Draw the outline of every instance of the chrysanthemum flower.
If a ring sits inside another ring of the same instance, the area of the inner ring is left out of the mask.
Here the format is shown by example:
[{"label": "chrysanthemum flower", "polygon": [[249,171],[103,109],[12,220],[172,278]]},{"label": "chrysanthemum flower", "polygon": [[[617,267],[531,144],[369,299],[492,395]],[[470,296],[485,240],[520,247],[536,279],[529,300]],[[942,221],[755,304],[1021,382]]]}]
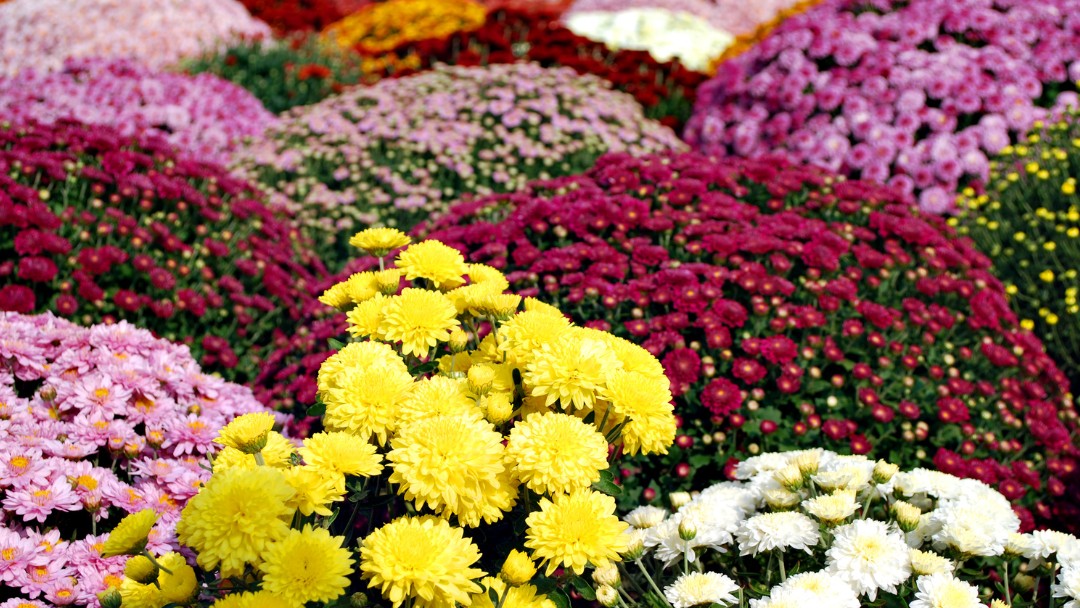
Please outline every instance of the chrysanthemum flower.
[{"label": "chrysanthemum flower", "polygon": [[214,441],[219,444],[236,449],[246,454],[255,454],[261,451],[267,444],[267,435],[272,429],[275,423],[274,415],[269,412],[256,412],[238,416],[221,429],[219,436]]},{"label": "chrysanthemum flower", "polygon": [[558,401],[564,408],[590,409],[597,397],[597,393],[603,389],[608,377],[621,369],[621,364],[606,342],[585,336],[580,328],[572,328],[555,341],[543,344],[538,352],[534,353],[527,365],[524,380],[533,396],[544,397],[548,407]]},{"label": "chrysanthemum flower", "polygon": [[827,552],[829,571],[846,581],[861,595],[866,594],[871,601],[875,600],[879,589],[894,593],[897,586],[907,580],[911,573],[909,550],[902,533],[883,522],[875,520],[857,520],[836,528],[833,543]]},{"label": "chrysanthemum flower", "polygon": [[242,573],[246,564],[257,564],[269,544],[283,537],[288,529],[287,522],[294,510],[285,504],[294,493],[279,470],[267,467],[258,467],[250,470],[232,469],[214,474],[201,492],[191,499],[183,511],[177,526],[177,536],[182,543],[196,550],[198,564],[205,570],[212,570],[220,565],[222,575],[227,577]]},{"label": "chrysanthemum flower", "polygon": [[468,397],[465,380],[439,375],[422,379],[417,382],[406,399],[401,403],[398,413],[399,426],[403,427],[417,420],[443,415],[453,415],[471,413],[480,418],[481,413],[474,402]]},{"label": "chrysanthemum flower", "polygon": [[[468,414],[418,420],[400,430],[391,442],[392,449],[387,456],[393,471],[388,481],[400,485],[400,492],[419,507],[427,506],[445,515],[455,514],[463,525],[474,526],[479,525],[487,495],[497,493],[502,485],[500,478],[505,473],[503,438],[490,423]],[[489,521],[500,518],[502,513],[490,513]]]},{"label": "chrysanthemum flower", "polygon": [[411,240],[409,236],[403,232],[394,228],[375,227],[363,230],[352,236],[349,240],[349,244],[362,250],[376,257],[383,257],[394,249],[408,245]]},{"label": "chrysanthemum flower", "polygon": [[910,608],[977,608],[984,605],[980,602],[978,588],[949,574],[939,573],[920,577],[916,581],[917,588],[914,600],[909,604]]},{"label": "chrysanthemum flower", "polygon": [[342,349],[324,361],[319,370],[317,383],[320,394],[328,391],[329,389],[342,386],[341,378],[343,373],[349,370],[383,366],[388,367],[395,373],[409,374],[409,369],[398,353],[390,346],[381,342],[368,341],[347,343]]},{"label": "chrysanthemum flower", "polygon": [[555,603],[545,595],[538,593],[535,586],[528,584],[513,586],[506,592],[506,582],[498,578],[492,577],[486,577],[481,582],[484,588],[482,592],[473,595],[471,608],[496,608],[487,591],[494,591],[498,597],[502,597],[505,591],[506,597],[502,604],[503,608],[555,608]]},{"label": "chrysanthemum flower", "polygon": [[331,503],[343,500],[345,485],[344,475],[310,466],[297,466],[283,471],[287,482],[294,491],[293,497],[286,502],[287,506],[294,508],[306,517],[314,513],[323,516],[331,516],[332,512],[329,507]]},{"label": "chrysanthemum flower", "polygon": [[145,549],[149,534],[158,519],[156,512],[152,509],[145,509],[124,517],[111,532],[101,551],[102,557],[109,557],[121,555],[136,555]]},{"label": "chrysanthemum flower", "polygon": [[513,586],[520,586],[530,581],[536,573],[536,569],[535,564],[529,555],[523,551],[514,548],[509,554],[504,562],[499,575],[503,582],[507,582]]},{"label": "chrysanthemum flower", "polygon": [[738,585],[728,576],[715,572],[689,572],[680,576],[670,585],[664,589],[664,595],[674,608],[689,608],[693,606],[712,604],[729,605],[738,601],[733,592],[738,590]]},{"label": "chrysanthemum flower", "polygon": [[1063,565],[1059,571],[1056,582],[1052,585],[1051,589],[1053,597],[1070,599],[1063,608],[1080,608],[1080,564],[1074,562],[1070,562]]},{"label": "chrysanthemum flower", "polygon": [[218,472],[233,468],[241,468],[250,469],[259,466],[266,466],[281,469],[288,468],[292,463],[292,457],[295,448],[291,442],[279,433],[272,431],[267,434],[267,442],[260,453],[263,459],[263,465],[259,465],[253,456],[231,447],[226,447],[215,455],[212,462],[214,471]]},{"label": "chrysanthemum flower", "polygon": [[353,274],[343,283],[344,290],[353,304],[360,304],[374,297],[379,293],[377,280],[374,272],[367,271]]},{"label": "chrysanthemum flower", "polygon": [[915,575],[919,576],[942,573],[952,574],[955,567],[952,561],[945,557],[931,551],[924,551],[912,548],[910,552],[910,558],[912,570]]},{"label": "chrysanthemum flower", "polygon": [[307,465],[320,469],[346,476],[363,476],[367,477],[377,475],[382,471],[382,457],[377,452],[375,446],[368,442],[358,440],[355,436],[341,432],[322,432],[305,439],[299,452]]},{"label": "chrysanthemum flower", "polygon": [[676,423],[673,412],[672,396],[665,382],[660,382],[640,372],[617,372],[610,377],[602,395],[611,405],[613,411],[620,420],[628,420],[621,433],[625,453],[665,454],[674,440],[676,432]]},{"label": "chrysanthemum flower", "polygon": [[793,575],[788,578],[772,590],[773,595],[789,593],[803,599],[805,606],[816,605],[826,605],[832,608],[859,608],[861,604],[855,591],[851,586],[828,571],[818,571],[816,572],[805,572]]},{"label": "chrysanthemum flower", "polygon": [[390,298],[381,294],[375,294],[374,296],[358,304],[346,313],[346,317],[349,324],[347,328],[350,335],[357,338],[370,337],[376,339],[382,339],[383,320],[385,311]]},{"label": "chrysanthemum flower", "polygon": [[532,549],[534,557],[547,562],[545,574],[549,575],[562,565],[580,575],[588,563],[598,567],[618,559],[618,555],[626,546],[628,537],[623,533],[630,527],[615,516],[615,503],[612,497],[591,490],[585,489],[555,496],[553,500],[542,498],[539,503],[539,510],[532,512],[527,518],[526,547]]},{"label": "chrysanthemum flower", "polygon": [[198,584],[195,572],[183,556],[175,552],[170,552],[157,559],[163,568],[158,577],[163,604],[173,603],[177,605],[190,605],[197,595],[198,591]]},{"label": "chrysanthemum flower", "polygon": [[323,396],[326,409],[323,421],[325,427],[330,430],[347,432],[356,436],[359,441],[366,441],[374,435],[380,445],[385,444],[389,435],[397,428],[397,409],[413,387],[413,378],[407,371],[394,366],[373,365],[368,367],[350,369],[342,373],[339,379],[340,387],[328,390]]},{"label": "chrysanthemum flower", "polygon": [[302,606],[309,602],[328,602],[340,597],[348,586],[353,562],[349,550],[341,546],[343,538],[330,535],[327,530],[306,525],[302,530],[289,530],[284,537],[270,545],[266,551],[260,569],[263,574],[263,588],[297,606]]},{"label": "chrysanthemum flower", "polygon": [[756,515],[743,522],[736,533],[741,555],[756,555],[761,552],[778,550],[783,552],[789,548],[800,549],[812,554],[812,548],[820,541],[819,524],[806,515],[796,512],[775,512]]},{"label": "chrysanthemum flower", "polygon": [[441,341],[449,340],[449,331],[461,324],[456,318],[457,310],[453,303],[442,293],[419,288],[405,288],[401,294],[390,298],[383,311],[381,328],[383,339],[390,342],[401,341],[403,355],[424,356]]},{"label": "chrysanthemum flower", "polygon": [[509,435],[506,447],[506,459],[522,482],[539,494],[547,493],[553,495],[587,487],[600,479],[600,471],[607,468],[608,444],[604,437],[591,425],[574,416],[552,412],[532,416],[514,425]]},{"label": "chrysanthemum flower", "polygon": [[668,511],[662,508],[649,505],[645,505],[634,508],[622,518],[637,529],[646,529],[654,527],[663,521],[668,516]]},{"label": "chrysanthemum flower", "polygon": [[831,525],[838,524],[855,513],[859,509],[859,504],[856,500],[856,493],[852,490],[840,490],[833,493],[804,500],[802,506],[806,511],[824,523]]},{"label": "chrysanthemum flower", "polygon": [[453,527],[447,521],[431,516],[419,517],[402,517],[378,529],[362,541],[360,570],[373,588],[379,588],[383,596],[397,608],[408,598],[417,598],[431,608],[454,608],[455,604],[470,605],[470,594],[480,593],[481,589],[473,580],[485,576],[484,571],[472,567],[480,558],[478,547],[465,537],[462,529]]},{"label": "chrysanthemum flower", "polygon": [[343,281],[342,283],[337,283],[328,288],[320,295],[318,299],[320,303],[341,310],[345,310],[353,304],[346,285]]},{"label": "chrysanthemum flower", "polygon": [[461,252],[438,241],[427,240],[412,245],[400,253],[396,261],[396,267],[404,271],[407,280],[426,279],[443,289],[451,289],[465,283],[463,276],[469,271]]},{"label": "chrysanthemum flower", "polygon": [[561,341],[565,332],[569,331],[571,327],[570,321],[560,314],[556,316],[544,311],[536,310],[527,310],[514,316],[499,327],[499,348],[506,353],[508,362],[517,366],[529,361],[534,353],[538,352],[544,344],[551,344]]}]

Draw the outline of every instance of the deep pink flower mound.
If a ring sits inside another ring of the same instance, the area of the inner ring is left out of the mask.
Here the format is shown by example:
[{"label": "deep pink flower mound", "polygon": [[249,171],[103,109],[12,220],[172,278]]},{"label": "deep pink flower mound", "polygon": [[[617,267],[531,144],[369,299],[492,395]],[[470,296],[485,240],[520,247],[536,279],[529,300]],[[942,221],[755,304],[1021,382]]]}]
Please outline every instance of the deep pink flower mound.
[{"label": "deep pink flower mound", "polygon": [[794,158],[860,178],[892,183],[917,196],[922,209],[936,214],[952,210],[957,187],[988,178],[988,158],[1022,135],[1054,106],[1077,105],[1074,83],[1080,76],[1080,0],[921,0],[916,2],[881,0],[828,0],[802,14],[788,19],[758,46],[721,65],[716,77],[700,88],[695,113],[686,129],[686,140],[707,153],[756,157],[782,149]]},{"label": "deep pink flower mound", "polygon": [[[34,124],[0,129],[0,310],[22,312],[51,311],[86,324],[124,319],[167,339],[187,342],[200,364],[232,381],[251,382],[259,372],[276,336],[298,332],[297,321],[304,307],[317,301],[308,287],[326,273],[289,217],[268,209],[253,186],[232,177],[220,166],[176,158],[166,141],[147,137],[137,145],[109,128],[63,123],[50,126]],[[267,387],[259,387],[258,395],[264,398]]]},{"label": "deep pink flower mound", "polygon": [[100,550],[109,530],[126,514],[152,507],[160,519],[150,537],[150,548],[156,555],[175,546],[174,526],[185,503],[210,475],[202,466],[219,429],[236,415],[263,410],[249,389],[202,373],[186,347],[163,341],[125,322],[84,328],[49,314],[32,316],[0,311],[0,582],[0,597],[43,600],[51,605],[98,605],[95,595],[122,575],[125,557],[101,558]]},{"label": "deep pink flower mound", "polygon": [[581,321],[636,341],[660,358],[671,380],[682,434],[660,467],[643,462],[641,473],[628,466],[626,484],[647,494],[691,487],[692,479],[730,472],[734,460],[762,452],[820,447],[841,452],[888,458],[906,468],[923,466],[985,481],[1013,500],[1030,526],[1032,508],[1042,521],[1076,521],[1076,503],[1063,499],[1077,466],[1077,417],[1065,378],[1034,335],[1020,329],[999,281],[988,272],[991,261],[936,216],[919,214],[906,196],[870,182],[850,181],[779,159],[719,160],[694,154],[634,158],[609,154],[584,176],[534,183],[521,194],[489,197],[456,206],[429,236],[465,250],[469,259],[505,270],[515,292],[544,298]]}]

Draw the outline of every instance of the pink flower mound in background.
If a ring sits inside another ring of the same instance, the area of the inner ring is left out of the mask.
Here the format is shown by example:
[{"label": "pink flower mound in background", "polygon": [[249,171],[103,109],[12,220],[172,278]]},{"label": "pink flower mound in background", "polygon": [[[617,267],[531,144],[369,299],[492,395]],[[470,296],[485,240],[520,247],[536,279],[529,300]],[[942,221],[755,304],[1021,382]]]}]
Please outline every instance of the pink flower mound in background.
[{"label": "pink flower mound in background", "polygon": [[229,41],[240,37],[253,38],[269,37],[271,32],[267,25],[253,18],[237,0],[11,0],[0,4],[0,74],[12,75],[28,67],[48,71],[60,69],[65,59],[73,57],[129,57],[155,67],[172,64],[185,57],[220,48]]},{"label": "pink flower mound in background", "polygon": [[755,0],[749,2],[745,0],[575,0],[566,13],[590,11],[619,11],[631,8],[659,8],[690,13],[706,19],[713,26],[734,35],[748,34],[754,31],[758,26],[771,20],[780,12],[797,4],[799,0]]},{"label": "pink flower mound in background", "polygon": [[125,557],[102,559],[99,546],[122,515],[153,507],[161,516],[149,542],[154,553],[166,550],[174,540],[174,527],[183,506],[209,475],[200,465],[219,429],[236,415],[263,410],[249,389],[202,373],[185,346],[171,344],[125,322],[85,328],[49,315],[28,316],[0,311],[0,580],[6,590],[54,604],[98,605],[95,594],[105,588],[108,578],[122,575]]},{"label": "pink flower mound in background", "polygon": [[1080,77],[1080,0],[923,0],[916,2],[830,0],[786,21],[758,46],[721,65],[717,77],[700,87],[695,114],[685,130],[688,142],[711,154],[757,157],[783,148],[794,158],[860,178],[890,183],[917,194],[924,210],[939,213],[953,209],[956,188],[987,177],[988,158],[1019,137],[1055,106],[1076,105],[1077,97],[1072,83]]},{"label": "pink flower mound in background", "polygon": [[160,134],[183,153],[199,160],[227,164],[231,158],[231,151],[246,137],[257,136],[278,120],[247,90],[210,74],[194,76],[158,71],[124,59],[78,59],[67,61],[61,71],[48,73],[26,70],[13,77],[0,77],[0,113],[6,120],[18,122],[29,120],[50,124],[60,120],[75,120],[85,124],[101,125],[114,128],[124,137],[137,136],[148,131]]}]

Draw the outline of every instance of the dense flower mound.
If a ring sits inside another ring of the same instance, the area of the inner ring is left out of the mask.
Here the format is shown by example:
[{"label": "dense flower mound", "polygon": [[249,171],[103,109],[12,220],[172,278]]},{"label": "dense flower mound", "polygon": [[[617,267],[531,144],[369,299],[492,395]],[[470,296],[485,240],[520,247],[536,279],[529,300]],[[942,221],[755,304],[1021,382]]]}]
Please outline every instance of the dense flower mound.
[{"label": "dense flower mound", "polygon": [[677,61],[659,63],[646,52],[630,50],[614,51],[603,44],[577,35],[562,25],[555,14],[518,9],[504,9],[490,13],[484,25],[475,31],[463,32],[445,38],[431,39],[404,45],[382,56],[384,71],[398,76],[441,63],[465,66],[473,66],[532,61],[546,67],[570,67],[580,74],[590,74],[608,80],[615,89],[629,93],[641,104],[647,116],[673,128],[679,128],[689,118],[698,86],[707,79],[706,75],[688,69]]},{"label": "dense flower mound", "polygon": [[782,149],[795,158],[855,177],[893,184],[908,192],[917,192],[922,209],[936,214],[954,209],[957,186],[988,178],[988,155],[993,155],[1027,131],[1051,106],[1077,103],[1072,83],[1080,74],[1076,33],[1078,0],[1056,0],[1041,3],[983,0],[928,0],[913,2],[830,0],[784,22],[773,34],[749,51],[721,64],[716,77],[700,89],[696,109],[684,135],[692,145],[712,154],[754,157]]},{"label": "dense flower mound", "polygon": [[126,57],[154,67],[162,67],[220,46],[239,37],[252,38],[268,37],[271,29],[251,16],[237,0],[12,0],[0,5],[0,74],[12,75],[26,68],[48,71],[60,69],[67,58],[110,57]]},{"label": "dense flower mound", "polygon": [[274,330],[294,331],[292,320],[314,296],[307,287],[321,275],[321,263],[309,253],[310,246],[299,239],[295,226],[257,200],[259,193],[215,165],[175,159],[165,141],[148,139],[138,145],[108,129],[72,124],[30,125],[0,130],[0,309],[26,313],[47,310],[86,324],[126,319],[167,339],[185,341],[203,366],[242,383],[255,377]]},{"label": "dense flower mound", "polygon": [[210,475],[201,465],[220,429],[234,416],[264,409],[248,389],[202,373],[186,347],[169,343],[125,322],[82,327],[48,314],[32,316],[0,311],[0,545],[0,568],[4,583],[0,598],[43,599],[53,605],[98,605],[95,594],[120,582],[125,561],[101,555],[110,531],[124,514],[152,508],[160,517],[149,538],[151,550],[164,551],[175,544],[174,529],[184,504]]},{"label": "dense flower mound", "polygon": [[510,10],[537,13],[542,13],[558,15],[569,9],[572,5],[574,0],[479,0],[489,11],[504,10]]},{"label": "dense flower mound", "polygon": [[991,166],[991,179],[984,194],[965,192],[960,205],[966,211],[959,228],[962,233],[969,234],[993,260],[995,274],[1003,281],[1024,327],[1035,331],[1045,340],[1048,350],[1072,379],[1074,390],[1080,389],[1080,228],[1080,202],[1077,197],[1077,181],[1080,177],[1080,121],[1074,111],[1060,121],[1047,125],[1041,125],[1020,145],[1006,147]]},{"label": "dense flower mound", "polygon": [[75,59],[66,62],[61,70],[54,72],[24,71],[13,77],[0,77],[0,111],[6,120],[18,123],[29,120],[45,123],[68,120],[115,128],[123,136],[135,136],[147,132],[159,134],[184,153],[196,159],[214,162],[226,162],[241,139],[259,134],[276,120],[256,98],[242,88],[212,75],[190,76],[159,71],[125,59]]},{"label": "dense flower mound", "polygon": [[279,113],[296,106],[310,105],[342,91],[344,87],[357,84],[361,77],[360,61],[354,54],[324,42],[318,36],[299,34],[279,43],[245,42],[231,46],[222,52],[202,57],[185,64],[187,71],[194,73],[208,72],[243,87],[252,93],[271,112]]},{"label": "dense flower mound", "polygon": [[824,0],[799,0],[793,3],[784,2],[782,7],[769,17],[764,18],[756,22],[756,26],[738,35],[721,56],[714,60],[709,72],[715,74],[719,64],[743,53],[758,44],[769,35],[777,27],[789,18],[802,13],[822,2]]},{"label": "dense flower mound", "polygon": [[[641,506],[624,515],[641,556],[638,569],[624,569],[621,590],[635,607],[652,605],[634,589],[653,587],[675,608],[709,604],[763,608],[822,606],[854,608],[861,606],[909,606],[913,608],[1039,606],[1047,596],[1080,602],[1077,570],[1080,566],[1080,539],[1055,529],[1020,533],[1021,523],[1002,494],[983,483],[925,469],[901,470],[895,463],[816,450],[762,454],[738,465],[735,481],[723,481],[672,501],[671,512],[657,506]],[[597,570],[595,595],[602,598],[620,578]]]},{"label": "dense flower mound", "polygon": [[591,12],[595,11],[616,12],[632,8],[659,8],[676,12],[682,12],[696,15],[707,20],[717,29],[737,35],[745,35],[753,32],[760,26],[774,19],[780,14],[797,4],[799,0],[763,0],[751,2],[745,2],[741,0],[576,0],[565,13],[568,18],[579,12]]},{"label": "dense flower mound", "polygon": [[405,42],[448,36],[458,31],[474,29],[480,26],[484,21],[486,10],[484,6],[472,0],[388,0],[382,2],[370,4],[327,28],[323,34],[344,48],[353,48],[364,54],[374,54],[387,51]]},{"label": "dense flower mound", "polygon": [[662,468],[648,467],[627,483],[649,492],[686,488],[698,471],[717,476],[730,462],[764,451],[818,446],[851,453],[888,455],[902,466],[925,466],[992,484],[1017,504],[1035,508],[1043,519],[1072,517],[1076,503],[1058,499],[1076,474],[1076,411],[1065,378],[1033,334],[1020,328],[1000,282],[988,271],[991,261],[934,216],[921,216],[899,192],[869,182],[847,181],[776,158],[728,161],[688,154],[634,158],[606,155],[586,175],[535,183],[522,192],[457,205],[431,232],[433,237],[467,252],[467,259],[502,269],[518,291],[554,302],[577,319],[636,341],[662,360],[673,387],[682,435]]},{"label": "dense flower mound", "polygon": [[363,6],[370,4],[372,0],[239,0],[252,15],[268,24],[277,31],[284,33],[299,31],[318,31],[354,12]]},{"label": "dense flower mound", "polygon": [[731,34],[710,25],[705,19],[689,13],[652,7],[644,8],[631,8],[613,12],[601,11],[579,11],[565,17],[566,26],[575,33],[591,39],[603,42],[613,49],[647,50],[658,61],[668,61],[676,58],[689,68],[701,72],[708,70],[712,62],[721,55],[734,40]]},{"label": "dense flower mound", "polygon": [[339,232],[377,222],[407,228],[466,193],[506,192],[521,187],[531,178],[564,175],[585,169],[604,151],[649,152],[683,145],[670,130],[643,118],[640,107],[629,96],[609,89],[599,77],[579,76],[569,69],[545,69],[532,64],[511,64],[477,68],[443,67],[411,77],[381,81],[374,86],[351,89],[342,95],[287,114],[283,125],[273,129],[238,155],[240,174],[274,189],[284,204],[293,206],[305,223],[317,225],[324,240],[341,242]]}]

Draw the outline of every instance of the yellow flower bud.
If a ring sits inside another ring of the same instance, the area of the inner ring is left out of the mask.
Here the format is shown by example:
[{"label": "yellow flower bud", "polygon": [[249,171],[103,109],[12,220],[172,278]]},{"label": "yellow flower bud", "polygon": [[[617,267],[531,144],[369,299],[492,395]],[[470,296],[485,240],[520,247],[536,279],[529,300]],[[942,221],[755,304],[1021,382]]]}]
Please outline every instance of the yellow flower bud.
[{"label": "yellow flower bud", "polygon": [[503,581],[512,586],[520,586],[526,584],[532,579],[536,572],[535,564],[528,554],[520,550],[514,549],[508,555],[500,571],[500,577]]},{"label": "yellow flower bud", "polygon": [[680,539],[687,541],[693,540],[697,535],[697,528],[690,520],[684,520],[679,523],[678,531]]},{"label": "yellow flower bud", "polygon": [[115,588],[111,588],[99,593],[97,596],[102,608],[121,608],[123,599],[119,591]]},{"label": "yellow flower bud", "polygon": [[892,506],[892,512],[898,526],[905,532],[910,532],[916,529],[920,522],[921,514],[921,510],[917,507],[905,501],[897,501]]},{"label": "yellow flower bud", "polygon": [[1049,283],[1053,282],[1055,278],[1055,275],[1053,271],[1049,269],[1043,271],[1039,274],[1039,278],[1043,281]]},{"label": "yellow flower bud", "polygon": [[494,425],[498,426],[506,422],[512,417],[513,413],[512,395],[510,393],[501,391],[489,392],[479,400],[478,405],[485,414],[485,418]]},{"label": "yellow flower bud", "polygon": [[607,608],[612,608],[618,604],[618,596],[617,592],[613,587],[606,585],[600,585],[596,591],[596,597],[598,602]]},{"label": "yellow flower bud", "polygon": [[468,346],[468,334],[459,328],[451,330],[448,342],[451,352],[458,353],[465,351]]},{"label": "yellow flower bud", "polygon": [[159,567],[147,557],[143,555],[137,555],[129,558],[126,563],[124,569],[124,573],[126,577],[144,585],[152,583],[157,580],[159,572]]},{"label": "yellow flower bud", "polygon": [[374,278],[378,291],[384,295],[389,296],[396,295],[400,287],[401,271],[397,269],[386,269],[375,273]]},{"label": "yellow flower bud", "polygon": [[669,500],[673,511],[677,511],[681,507],[690,502],[691,498],[689,493],[680,491],[671,493]]},{"label": "yellow flower bud", "polygon": [[873,470],[872,477],[875,483],[880,484],[888,483],[899,470],[899,466],[880,459],[875,465]]},{"label": "yellow flower bud", "polygon": [[490,389],[495,378],[495,372],[491,367],[485,364],[474,364],[468,369],[467,376],[467,381],[469,389],[474,395],[481,396],[487,394]]},{"label": "yellow flower bud", "polygon": [[620,582],[620,577],[618,567],[613,563],[609,562],[602,566],[598,567],[593,571],[592,578],[595,583],[599,585],[605,585],[613,587],[617,587]]},{"label": "yellow flower bud", "polygon": [[802,473],[797,465],[792,464],[775,471],[773,474],[777,482],[786,489],[792,492],[797,491],[803,487],[804,478]]}]

